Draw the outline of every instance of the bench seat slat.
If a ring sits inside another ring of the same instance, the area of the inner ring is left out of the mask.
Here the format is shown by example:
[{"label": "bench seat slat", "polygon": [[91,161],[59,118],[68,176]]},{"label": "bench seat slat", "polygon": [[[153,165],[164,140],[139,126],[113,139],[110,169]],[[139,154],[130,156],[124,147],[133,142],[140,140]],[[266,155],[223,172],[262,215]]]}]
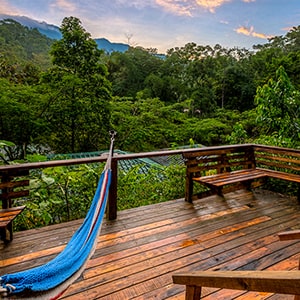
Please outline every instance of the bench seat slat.
[{"label": "bench seat slat", "polygon": [[229,184],[237,183],[243,181],[251,180],[265,177],[267,176],[263,170],[253,169],[244,169],[246,170],[242,170],[224,173],[209,176],[201,177],[194,177],[193,180],[202,183],[209,185],[220,186],[220,187]]},{"label": "bench seat slat", "polygon": [[20,207],[15,207],[7,209],[1,209],[0,212],[0,228],[4,228],[5,227],[17,217],[25,208],[25,206],[18,206]]},{"label": "bench seat slat", "polygon": [[[264,171],[268,177],[269,177],[286,180],[289,181],[300,183],[300,176],[296,174],[288,173],[285,172],[272,170],[261,169],[259,170],[264,170]],[[259,169],[258,167],[257,169]]]}]

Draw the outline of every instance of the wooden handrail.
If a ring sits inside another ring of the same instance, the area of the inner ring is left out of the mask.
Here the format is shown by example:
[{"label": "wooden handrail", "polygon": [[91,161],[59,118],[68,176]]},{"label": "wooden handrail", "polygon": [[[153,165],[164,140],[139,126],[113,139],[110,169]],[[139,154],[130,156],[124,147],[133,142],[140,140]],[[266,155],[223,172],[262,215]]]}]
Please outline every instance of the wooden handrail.
[{"label": "wooden handrail", "polygon": [[[57,160],[42,162],[25,163],[10,165],[4,165],[0,166],[0,174],[2,172],[18,170],[27,170],[53,167],[74,165],[81,164],[85,164],[101,162],[105,162],[108,156],[104,155],[94,157],[73,159]],[[118,161],[121,160],[128,160],[140,158],[145,158],[161,156],[165,156],[180,155],[184,153],[193,152],[204,152],[208,150],[212,151],[222,149],[241,148],[245,148],[255,145],[249,144],[244,144],[240,145],[230,145],[209,147],[195,148],[182,149],[174,150],[166,150],[149,152],[145,152],[125,154],[115,154],[114,159]],[[258,145],[255,146],[259,147]]]},{"label": "wooden handrail", "polygon": [[[183,155],[185,153],[203,153],[205,156],[205,153],[217,151],[228,151],[249,149],[249,147],[253,147],[255,151],[260,150],[278,151],[282,153],[286,152],[298,155],[300,156],[300,149],[293,149],[270,146],[251,144],[238,144],[236,145],[229,145],[208,147],[183,149],[148,152],[125,154],[115,154],[112,161],[117,164],[118,161],[125,160],[163,156]],[[0,166],[0,177],[8,182],[10,177],[19,176],[24,176],[29,170],[46,168],[64,166],[105,162],[108,157],[104,154],[96,157],[72,159],[58,160],[42,162],[26,163]],[[111,190],[113,190],[109,200],[110,214],[110,218],[116,218],[117,194],[117,172],[113,172],[112,179]]]},{"label": "wooden handrail", "polygon": [[[286,148],[253,144],[239,144],[235,145],[229,145],[208,147],[196,148],[181,149],[175,150],[167,150],[150,152],[146,152],[126,154],[119,154],[114,156],[114,159],[118,161],[121,160],[128,160],[140,158],[145,158],[161,156],[165,156],[180,155],[184,153],[198,152],[202,152],[218,150],[235,149],[239,149],[251,147],[254,147],[254,150],[274,150],[278,151],[283,152],[287,151],[293,154],[300,154],[300,150],[298,149]],[[105,162],[107,157],[106,155],[101,155],[101,156],[86,158],[59,160],[50,161],[42,162],[24,163],[11,165],[4,165],[0,166],[0,173],[5,172],[36,169],[63,166],[94,163],[101,162]]]}]

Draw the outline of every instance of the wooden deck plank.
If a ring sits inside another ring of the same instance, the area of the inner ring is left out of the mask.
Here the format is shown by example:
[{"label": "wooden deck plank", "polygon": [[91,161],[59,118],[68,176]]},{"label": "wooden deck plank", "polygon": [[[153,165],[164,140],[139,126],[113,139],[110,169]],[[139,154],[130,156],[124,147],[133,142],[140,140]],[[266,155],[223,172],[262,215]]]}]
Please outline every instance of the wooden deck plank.
[{"label": "wooden deck plank", "polygon": [[[172,284],[172,273],[200,270],[245,270],[254,269],[287,270],[297,268],[300,249],[300,241],[279,241],[277,233],[292,229],[299,229],[300,206],[296,199],[264,191],[258,190],[254,194],[248,191],[239,191],[227,194],[225,198],[213,196],[197,200],[192,204],[180,199],[118,212],[118,220],[104,222],[95,254],[80,278],[71,286],[62,298],[66,300],[85,299],[137,299],[141,300],[156,299],[166,299],[173,300],[184,299],[184,286]],[[44,263],[60,252],[82,221],[80,220],[48,227],[16,233],[13,243],[5,245],[0,244],[0,275],[21,270]],[[287,296],[214,289],[205,288],[205,299],[273,299],[288,299]]]}]

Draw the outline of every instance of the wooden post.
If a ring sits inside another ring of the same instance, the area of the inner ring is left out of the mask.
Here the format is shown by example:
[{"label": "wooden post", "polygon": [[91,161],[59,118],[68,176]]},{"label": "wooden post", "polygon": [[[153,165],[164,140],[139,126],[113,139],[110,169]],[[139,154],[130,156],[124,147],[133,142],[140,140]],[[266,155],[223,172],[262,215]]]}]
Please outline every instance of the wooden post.
[{"label": "wooden post", "polygon": [[[12,201],[10,197],[9,196],[10,192],[12,192],[12,188],[7,187],[3,187],[5,188],[2,188],[1,201],[2,199],[2,209],[7,209],[12,207]],[[10,223],[5,227],[0,229],[0,238],[6,242],[11,241],[13,238],[13,230],[12,223]],[[13,177],[9,176],[9,174],[3,173],[2,172],[2,176],[1,183],[8,183],[12,181]]]},{"label": "wooden post", "polygon": [[[12,192],[12,188],[8,187],[4,187],[3,189],[2,187],[1,201],[2,199],[2,208],[5,209],[12,207],[12,201],[8,195]],[[8,174],[4,173],[2,173],[2,178],[1,183],[8,183],[12,181],[13,177]]]},{"label": "wooden post", "polygon": [[202,287],[198,286],[187,285],[186,288],[186,296],[185,300],[200,300],[201,296],[201,288]]},{"label": "wooden post", "polygon": [[185,192],[185,201],[190,202],[188,203],[192,203],[193,187],[193,182],[191,176],[192,175],[188,172],[188,168],[187,167],[186,171]]},{"label": "wooden post", "polygon": [[117,160],[113,158],[111,163],[111,167],[112,173],[111,182],[109,192],[108,205],[107,209],[108,219],[111,220],[115,220],[117,217],[117,181],[118,175]]}]

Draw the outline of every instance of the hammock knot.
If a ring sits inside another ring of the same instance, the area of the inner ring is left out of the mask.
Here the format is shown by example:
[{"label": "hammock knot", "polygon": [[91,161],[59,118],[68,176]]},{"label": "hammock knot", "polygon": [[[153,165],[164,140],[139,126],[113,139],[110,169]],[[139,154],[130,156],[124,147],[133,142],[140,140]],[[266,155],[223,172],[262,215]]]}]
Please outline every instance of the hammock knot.
[{"label": "hammock knot", "polygon": [[[0,294],[1,294],[5,297],[11,293],[15,290],[16,290],[16,287],[12,286],[14,285],[8,284],[4,284],[6,285],[1,285],[0,288]],[[0,276],[0,285],[2,280]]]}]

